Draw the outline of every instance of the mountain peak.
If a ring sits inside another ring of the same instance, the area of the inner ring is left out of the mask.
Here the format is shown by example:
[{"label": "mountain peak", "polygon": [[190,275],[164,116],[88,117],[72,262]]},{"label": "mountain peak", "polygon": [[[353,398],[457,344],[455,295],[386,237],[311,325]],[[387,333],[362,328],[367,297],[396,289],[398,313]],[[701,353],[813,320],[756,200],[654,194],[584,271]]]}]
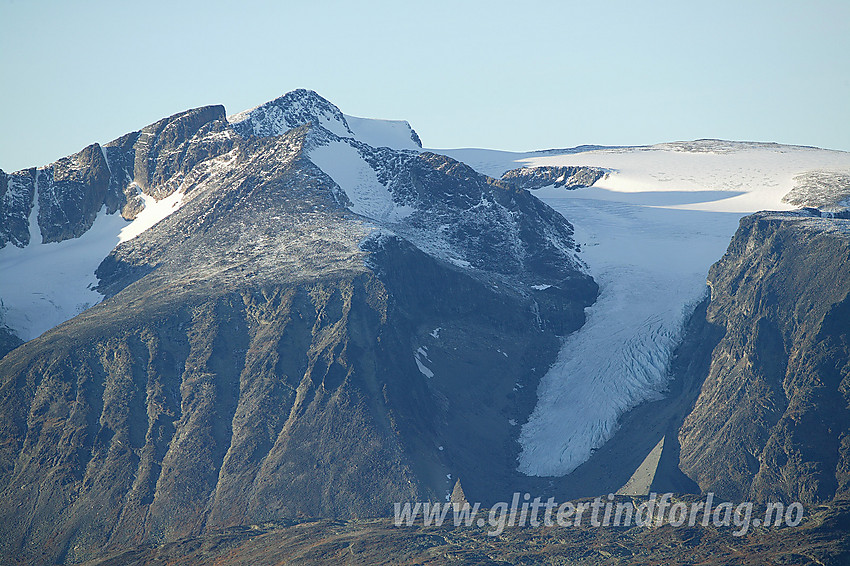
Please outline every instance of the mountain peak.
[{"label": "mountain peak", "polygon": [[254,135],[262,137],[280,135],[291,129],[311,122],[328,130],[341,137],[351,137],[355,135],[350,129],[342,112],[334,105],[313,90],[297,89],[273,100],[230,117],[229,121],[236,131],[244,137]]},{"label": "mountain peak", "polygon": [[405,149],[420,150],[422,146],[419,136],[406,121],[363,118],[343,114],[338,107],[314,91],[305,89],[297,89],[273,100],[229,117],[229,121],[235,131],[244,137],[253,136],[264,137],[281,135],[290,129],[310,123],[323,128],[341,138],[354,138],[374,147],[391,147],[395,149]]}]

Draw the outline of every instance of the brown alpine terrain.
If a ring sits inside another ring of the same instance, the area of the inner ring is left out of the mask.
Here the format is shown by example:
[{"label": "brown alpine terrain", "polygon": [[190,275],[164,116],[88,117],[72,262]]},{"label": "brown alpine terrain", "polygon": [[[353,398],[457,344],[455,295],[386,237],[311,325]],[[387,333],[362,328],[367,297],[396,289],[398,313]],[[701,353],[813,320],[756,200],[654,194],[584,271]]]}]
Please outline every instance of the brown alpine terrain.
[{"label": "brown alpine terrain", "polygon": [[785,564],[846,564],[850,555],[850,540],[846,535],[850,525],[850,503],[846,500],[831,505],[813,508],[806,523],[796,528],[760,528],[736,538],[727,530],[710,527],[675,527],[664,525],[656,528],[604,529],[587,527],[509,528],[498,537],[488,537],[486,528],[468,527],[396,527],[387,519],[335,521],[328,520],[278,524],[252,525],[196,538],[182,540],[157,547],[145,547],[88,562],[87,566],[242,565],[264,565],[295,564],[309,566],[330,564],[373,565],[464,565],[487,566],[524,564],[594,566],[600,565],[727,566]]}]

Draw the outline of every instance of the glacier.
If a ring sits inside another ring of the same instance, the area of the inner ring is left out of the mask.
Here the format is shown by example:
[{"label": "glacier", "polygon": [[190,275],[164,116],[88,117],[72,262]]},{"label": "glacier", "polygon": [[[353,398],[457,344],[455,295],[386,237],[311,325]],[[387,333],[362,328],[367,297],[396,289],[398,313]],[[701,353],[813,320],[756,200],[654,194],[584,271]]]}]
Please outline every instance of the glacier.
[{"label": "glacier", "polygon": [[34,338],[99,302],[104,297],[93,288],[97,285],[95,271],[99,264],[119,242],[119,232],[131,225],[118,214],[107,215],[105,209],[101,210],[91,228],[80,237],[52,243],[42,243],[35,221],[38,212],[37,199],[30,218],[30,244],[22,249],[10,244],[0,250],[0,322],[12,329],[24,341]]},{"label": "glacier", "polygon": [[584,262],[601,289],[598,301],[586,310],[587,324],[564,339],[558,358],[539,383],[537,404],[521,431],[518,470],[532,476],[564,476],[584,462],[616,432],[618,420],[625,412],[643,402],[662,398],[666,389],[670,358],[680,339],[683,325],[695,306],[707,293],[707,269],[722,256],[742,216],[764,209],[783,210],[794,208],[781,199],[796,186],[798,176],[808,171],[850,172],[850,153],[773,144],[697,140],[643,147],[515,153],[474,149],[436,150],[462,160],[486,175],[497,177],[516,167],[566,166],[577,165],[603,168],[611,172],[592,187],[570,191],[549,186],[531,192],[572,222]]}]

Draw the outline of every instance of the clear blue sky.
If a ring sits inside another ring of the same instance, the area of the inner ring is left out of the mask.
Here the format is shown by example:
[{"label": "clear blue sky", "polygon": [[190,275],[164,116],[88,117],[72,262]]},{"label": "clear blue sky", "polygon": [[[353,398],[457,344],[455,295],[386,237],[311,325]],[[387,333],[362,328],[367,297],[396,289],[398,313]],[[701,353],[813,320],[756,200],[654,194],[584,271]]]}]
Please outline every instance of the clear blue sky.
[{"label": "clear blue sky", "polygon": [[314,89],[351,115],[409,120],[427,147],[483,147],[518,150],[593,144],[641,144],[708,137],[790,143],[850,150],[850,1],[779,1],[645,2],[602,0],[575,2],[446,2],[442,1],[346,2],[315,0],[292,2],[160,2],[0,0],[0,167],[6,171],[46,164],[96,141],[105,142],[175,112],[204,104],[223,103],[230,114],[259,104],[296,88]]}]

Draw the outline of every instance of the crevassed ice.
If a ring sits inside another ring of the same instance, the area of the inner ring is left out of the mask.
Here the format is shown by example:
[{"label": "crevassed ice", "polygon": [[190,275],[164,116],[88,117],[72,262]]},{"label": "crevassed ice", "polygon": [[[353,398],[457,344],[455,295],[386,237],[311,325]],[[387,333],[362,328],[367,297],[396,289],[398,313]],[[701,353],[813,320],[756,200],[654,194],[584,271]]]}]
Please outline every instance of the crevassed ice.
[{"label": "crevassed ice", "polygon": [[482,173],[498,176],[515,167],[584,165],[607,168],[613,172],[593,187],[571,191],[549,187],[532,192],[573,222],[589,272],[601,287],[598,302],[587,310],[587,323],[566,339],[557,359],[538,385],[538,404],[520,432],[519,470],[529,475],[558,476],[570,473],[615,433],[620,415],[642,402],[663,396],[667,383],[669,362],[688,314],[705,293],[708,268],[723,255],[742,215],[766,209],[783,210],[793,208],[780,200],[795,185],[794,176],[809,170],[850,171],[850,154],[810,148],[710,141],[562,154],[516,154],[478,150],[440,151],[467,161]]}]

